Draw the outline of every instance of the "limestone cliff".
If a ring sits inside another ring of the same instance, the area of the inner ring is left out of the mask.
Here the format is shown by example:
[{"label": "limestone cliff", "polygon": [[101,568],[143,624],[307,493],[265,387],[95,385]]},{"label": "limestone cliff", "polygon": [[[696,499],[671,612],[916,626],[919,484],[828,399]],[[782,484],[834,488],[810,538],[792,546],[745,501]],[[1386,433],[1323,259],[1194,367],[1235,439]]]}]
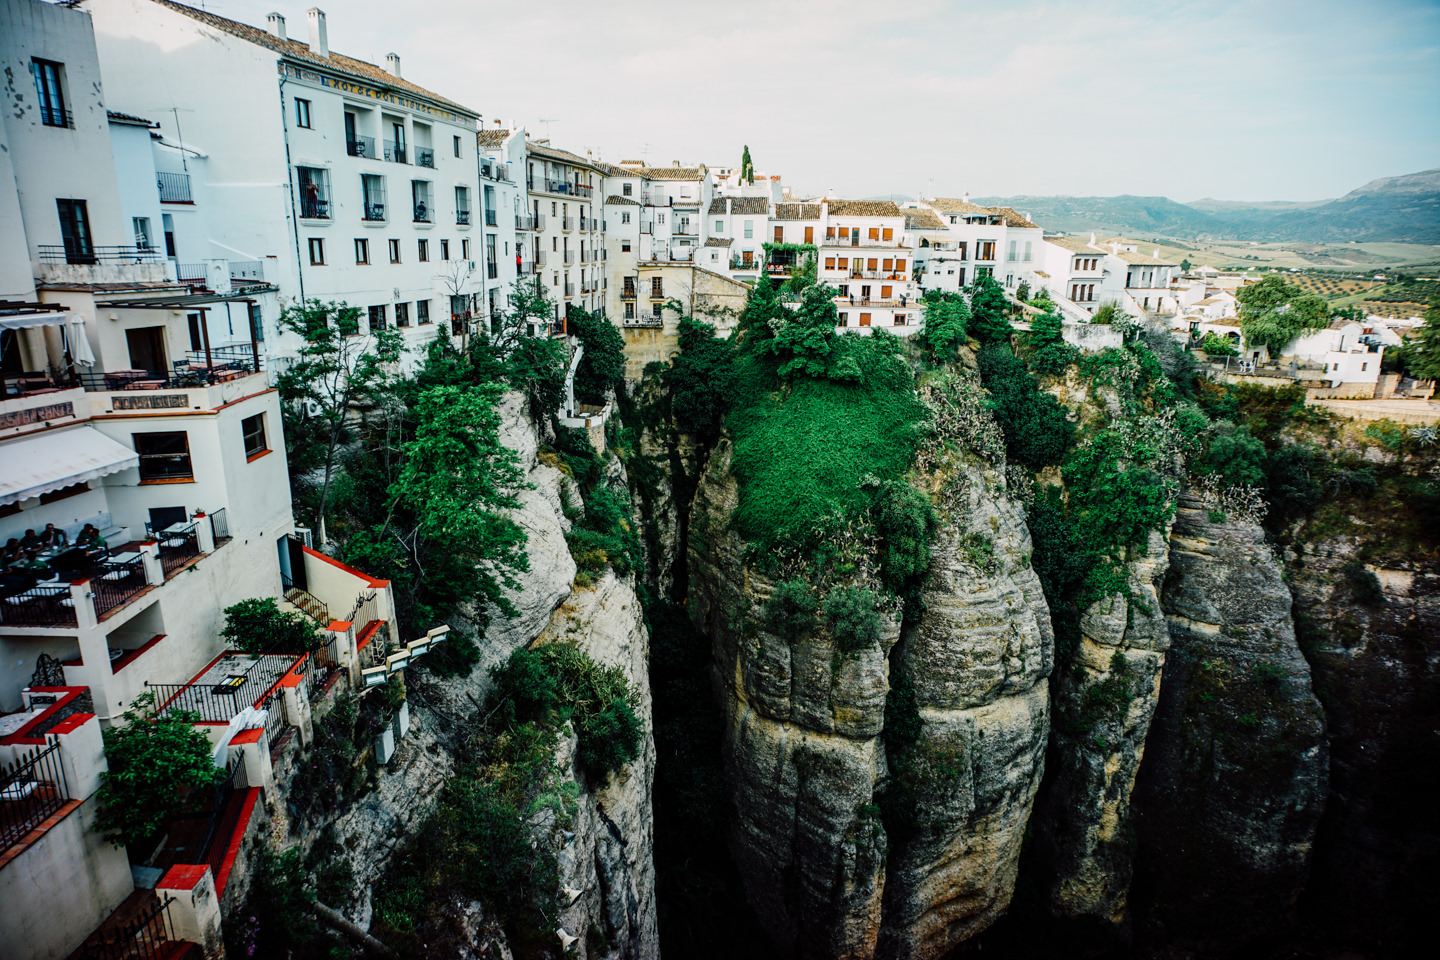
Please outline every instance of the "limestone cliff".
[{"label": "limestone cliff", "polygon": [[1137,793],[1137,835],[1141,866],[1136,882],[1137,909],[1165,927],[1170,937],[1202,938],[1214,942],[1250,935],[1290,915],[1308,875],[1313,842],[1327,795],[1329,760],[1323,711],[1311,688],[1311,670],[1297,643],[1291,615],[1292,600],[1278,561],[1257,525],[1210,509],[1198,499],[1182,495],[1171,540],[1170,567],[1161,599],[1172,639]]},{"label": "limestone cliff", "polygon": [[[782,636],[766,628],[763,607],[780,576],[747,560],[746,544],[728,523],[739,497],[723,440],[705,468],[690,517],[690,617],[710,637],[720,697],[728,718],[725,748],[736,821],[732,845],[752,905],[784,955],[802,957],[939,956],[1004,909],[1012,892],[1020,844],[1040,771],[1048,723],[1047,676],[1051,660],[1051,630],[1037,581],[1028,567],[1029,537],[1019,507],[1008,499],[1001,471],[970,457],[949,479],[926,477],[943,519],[921,601],[925,612],[902,631],[897,609],[886,612],[878,644],[847,652],[824,625]],[[901,676],[912,690],[919,731],[902,784],[886,754],[885,725],[898,704],[888,703]],[[810,572],[820,592],[871,581],[863,560],[852,573]],[[900,836],[889,837],[880,812],[887,793],[909,813]]]}]

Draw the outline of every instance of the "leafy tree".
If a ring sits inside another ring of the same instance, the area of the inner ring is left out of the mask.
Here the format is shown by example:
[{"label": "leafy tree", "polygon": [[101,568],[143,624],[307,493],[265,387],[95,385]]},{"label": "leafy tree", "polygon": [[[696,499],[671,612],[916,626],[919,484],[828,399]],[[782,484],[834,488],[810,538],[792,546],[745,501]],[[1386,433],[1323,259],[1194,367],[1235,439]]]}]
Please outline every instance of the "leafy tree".
[{"label": "leafy tree", "polygon": [[1425,324],[1418,329],[1407,351],[1407,365],[1411,374],[1416,377],[1427,379],[1440,379],[1440,295],[1431,298],[1424,314]]},{"label": "leafy tree", "polygon": [[1050,312],[1039,315],[1033,320],[1028,342],[1031,349],[1031,364],[1036,373],[1046,376],[1059,376],[1080,355],[1078,350],[1063,341],[1063,320],[1058,313]]},{"label": "leafy tree", "polygon": [[692,435],[702,444],[712,445],[718,440],[724,416],[733,402],[735,385],[734,352],[730,342],[717,336],[712,325],[683,316],[679,324],[678,341],[680,351],[664,374],[664,381],[671,390],[671,410],[678,428]]},{"label": "leafy tree", "polygon": [[1027,302],[1030,297],[1030,287],[1028,282],[1022,281],[1017,288],[1015,295],[1016,299],[1022,302]]},{"label": "leafy tree", "polygon": [[1218,335],[1213,331],[1208,331],[1201,343],[1199,348],[1209,356],[1233,357],[1238,355],[1238,350],[1230,338]]},{"label": "leafy tree", "polygon": [[855,360],[840,345],[840,335],[837,331],[838,313],[832,298],[834,290],[822,285],[814,285],[804,290],[799,308],[786,319],[780,319],[776,325],[775,336],[765,344],[768,350],[782,360],[778,372],[781,377],[789,378],[799,375],[836,380],[859,380],[860,370]]},{"label": "leafy tree", "polygon": [[872,511],[879,546],[881,578],[889,588],[899,593],[908,581],[923,575],[928,568],[930,559],[929,541],[936,525],[936,518],[930,500],[924,493],[904,483],[892,481],[886,484]]},{"label": "leafy tree", "polygon": [[493,319],[488,329],[479,329],[468,351],[474,370],[469,382],[484,383],[502,379],[526,394],[532,416],[538,418],[550,415],[561,408],[564,397],[564,382],[568,360],[563,342],[549,335],[549,325],[556,311],[536,277],[533,281],[521,278],[514,282],[507,298],[509,309]]},{"label": "leafy tree", "polygon": [[228,647],[251,653],[277,652],[299,654],[316,649],[318,637],[314,626],[308,618],[296,611],[281,611],[275,598],[263,597],[242,600],[224,609],[225,621],[221,634]]},{"label": "leafy tree", "polygon": [[317,899],[301,859],[301,848],[297,846],[278,853],[268,846],[261,849],[257,862],[254,880],[245,909],[256,921],[252,941],[244,946],[251,955],[280,956],[291,952],[295,946],[312,942],[318,935],[318,925],[313,915],[313,905]]},{"label": "leafy tree", "polygon": [[1324,489],[1314,475],[1318,457],[1313,447],[1301,444],[1287,444],[1276,449],[1269,457],[1266,464],[1266,483],[1269,507],[1266,520],[1281,525],[1307,511],[1319,502]]},{"label": "leafy tree", "polygon": [[851,652],[860,650],[879,643],[882,621],[877,609],[878,598],[874,592],[860,587],[839,587],[830,592],[823,605],[824,615],[839,648]]},{"label": "leafy tree", "polygon": [[156,700],[152,692],[136,698],[123,715],[123,723],[103,731],[108,770],[103,773],[97,795],[101,805],[95,826],[118,846],[135,846],[154,839],[169,820],[185,808],[193,791],[212,786],[224,775],[214,764],[209,738],[193,725],[201,719],[197,713],[169,709],[157,717],[151,714]]},{"label": "leafy tree", "polygon": [[346,424],[358,405],[372,401],[392,384],[392,369],[404,350],[402,337],[397,329],[370,330],[368,340],[359,333],[360,310],[342,302],[311,300],[286,308],[279,319],[281,329],[298,335],[304,340],[294,363],[276,377],[276,385],[292,416],[285,433],[297,443],[306,435],[293,420],[293,412],[311,402],[319,408],[314,420],[321,426],[319,439],[325,451],[323,458],[324,475],[317,512],[319,541],[326,543],[326,514],[336,463],[336,452],[342,440]]},{"label": "leafy tree", "polygon": [[1074,439],[1074,426],[1067,419],[1064,408],[1052,395],[1040,390],[1034,378],[1006,346],[993,344],[982,349],[978,357],[982,381],[992,397],[989,405],[1005,436],[1007,453],[1010,460],[1036,470],[1060,462]]},{"label": "leafy tree", "polygon": [[1008,319],[1009,307],[1001,285],[989,274],[981,274],[972,285],[969,308],[972,318],[970,325],[970,333],[983,344],[1007,341],[1013,332]]},{"label": "leafy tree", "polygon": [[971,316],[969,308],[960,294],[928,290],[924,296],[925,309],[921,337],[921,341],[933,354],[937,362],[947,362],[953,359],[958,348],[967,341],[967,325]]},{"label": "leafy tree", "polygon": [[791,313],[782,303],[779,290],[768,273],[762,273],[748,297],[738,323],[738,329],[747,352],[763,352],[762,344],[774,336],[779,321],[789,320]]},{"label": "leafy tree", "polygon": [[1188,273],[1191,268],[1191,262],[1186,258],[1180,262],[1180,267],[1183,273]]},{"label": "leafy tree", "polygon": [[567,328],[584,345],[584,353],[575,373],[574,385],[576,401],[602,405],[610,391],[622,389],[625,367],[624,338],[617,328],[607,320],[585,310],[574,310],[567,317]]},{"label": "leafy tree", "polygon": [[1216,475],[1228,485],[1242,484],[1256,486],[1262,485],[1265,479],[1264,469],[1265,451],[1263,444],[1251,435],[1248,428],[1223,421],[1215,425],[1213,436],[1207,448],[1196,464],[1196,473]]},{"label": "leafy tree", "polygon": [[740,167],[738,182],[748,184],[754,184],[754,169],[749,149],[748,144],[744,146]]},{"label": "leafy tree", "polygon": [[1246,344],[1253,347],[1265,346],[1275,355],[1304,331],[1324,328],[1330,321],[1329,307],[1323,298],[1288,283],[1279,274],[1269,274],[1256,284],[1247,285],[1236,291],[1242,332]]}]

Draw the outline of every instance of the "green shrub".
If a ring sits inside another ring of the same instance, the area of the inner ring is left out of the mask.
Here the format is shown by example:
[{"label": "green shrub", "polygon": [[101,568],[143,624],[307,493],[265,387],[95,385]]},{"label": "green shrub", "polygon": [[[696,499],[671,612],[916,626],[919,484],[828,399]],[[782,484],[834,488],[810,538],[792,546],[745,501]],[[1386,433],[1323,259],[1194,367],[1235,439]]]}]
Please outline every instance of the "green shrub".
[{"label": "green shrub", "polygon": [[616,696],[607,706],[590,717],[582,719],[583,735],[578,746],[578,757],[584,769],[597,779],[602,779],[610,773],[618,770],[638,756],[638,748],[644,732],[643,725],[628,702],[622,697]]},{"label": "green shrub", "polygon": [[800,579],[778,582],[763,607],[762,615],[765,628],[771,632],[781,636],[794,637],[809,631],[813,626],[818,602],[809,583]]},{"label": "green shrub", "polygon": [[624,339],[618,328],[608,320],[583,310],[571,310],[566,317],[567,330],[576,337],[585,348],[574,378],[574,388],[577,401],[602,405],[610,391],[622,389],[625,366]]},{"label": "green shrub", "polygon": [[1195,468],[1198,474],[1212,474],[1218,477],[1227,485],[1241,484],[1259,486],[1264,482],[1265,449],[1262,443],[1250,435],[1248,428],[1221,421],[1214,426],[1213,435],[1204,453],[1197,462]]},{"label": "green shrub", "polygon": [[1222,357],[1233,357],[1238,355],[1238,349],[1230,338],[1222,336],[1210,330],[1200,343],[1200,349],[1208,355]]},{"label": "green shrub", "polygon": [[963,297],[958,294],[932,290],[926,292],[922,298],[925,305],[921,342],[938,362],[947,362],[953,358],[958,347],[964,345],[967,339],[967,325],[970,319],[970,310]]},{"label": "green shrub", "polygon": [[708,446],[718,440],[724,416],[734,401],[735,380],[734,352],[730,342],[716,336],[714,326],[685,317],[680,321],[678,337],[679,353],[662,376],[671,392],[671,411],[677,427]]},{"label": "green shrub", "polygon": [[1065,410],[1053,396],[1042,391],[1023,363],[1011,353],[1008,347],[1002,345],[984,347],[978,356],[982,381],[991,395],[990,407],[1005,436],[1008,458],[1035,471],[1059,462],[1073,441],[1075,427],[1066,419]]},{"label": "green shrub", "polygon": [[1343,567],[1343,572],[1349,584],[1352,595],[1357,602],[1368,605],[1380,604],[1384,599],[1384,592],[1377,576],[1358,559],[1352,559]]},{"label": "green shrub", "polygon": [[936,524],[935,513],[928,496],[905,483],[891,482],[886,484],[876,502],[872,512],[875,530],[879,543],[881,577],[886,586],[898,594],[907,582],[923,576],[928,568],[930,557],[929,541]]},{"label": "green shrub", "polygon": [[242,599],[224,610],[225,621],[221,634],[228,647],[251,653],[272,652],[298,654],[314,650],[319,641],[315,626],[307,617],[297,612],[280,610],[276,599],[272,597]]},{"label": "green shrub", "polygon": [[1008,319],[1009,305],[1001,286],[992,276],[983,274],[975,279],[972,287],[969,307],[972,319],[969,324],[969,333],[983,344],[1007,342],[1013,331]]},{"label": "green shrub", "polygon": [[480,659],[480,649],[473,635],[460,631],[451,631],[443,642],[430,648],[424,657],[413,663],[432,675],[443,678],[451,678],[459,676],[468,676]]},{"label": "green shrub", "polygon": [[825,600],[823,607],[824,615],[839,648],[847,652],[853,652],[878,644],[881,635],[882,621],[876,609],[878,598],[871,590],[858,587],[842,587],[832,590]]}]

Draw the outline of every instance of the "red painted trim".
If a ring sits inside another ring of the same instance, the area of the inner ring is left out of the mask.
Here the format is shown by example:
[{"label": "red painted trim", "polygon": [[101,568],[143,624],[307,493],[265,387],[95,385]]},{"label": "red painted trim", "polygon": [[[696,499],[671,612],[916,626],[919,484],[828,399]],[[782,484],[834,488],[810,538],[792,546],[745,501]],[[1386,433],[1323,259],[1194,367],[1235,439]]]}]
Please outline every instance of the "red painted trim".
[{"label": "red painted trim", "polygon": [[234,835],[232,836],[216,880],[217,893],[223,894],[254,812],[260,792],[258,787],[248,788]]},{"label": "red painted trim", "polygon": [[353,625],[353,621],[341,621],[335,620],[330,622],[326,629],[332,632],[347,632]]},{"label": "red painted trim", "polygon": [[218,655],[196,674],[185,684],[180,688],[173,697],[161,704],[157,704],[157,713],[167,707],[183,693],[183,691],[191,686],[202,676],[231,651],[224,651]]},{"label": "red painted trim", "polygon": [[71,733],[78,729],[95,716],[94,714],[86,713],[81,714],[74,714],[64,720],[50,731],[51,734],[60,735]]},{"label": "red painted trim", "polygon": [[[265,693],[255,701],[253,705],[258,709],[261,703],[282,687],[286,686],[285,680],[295,673],[296,670],[309,658],[310,654],[307,653],[300,656],[286,673],[267,689]],[[298,686],[298,678],[296,682]]]},{"label": "red painted trim", "polygon": [[247,463],[253,462],[271,453],[271,449],[266,449],[247,457]]},{"label": "red painted trim", "polygon": [[156,890],[191,890],[202,881],[204,876],[209,870],[208,865],[176,864],[170,868],[161,880],[156,886]]},{"label": "red painted trim", "polygon": [[357,643],[356,647],[357,651],[365,648],[373,638],[383,621],[376,620],[368,622],[357,637]]},{"label": "red painted trim", "polygon": [[166,634],[158,634],[141,646],[128,652],[111,664],[112,675],[117,674],[165,638]]},{"label": "red painted trim", "polygon": [[[0,744],[9,745],[39,745],[44,743],[44,736],[34,736],[32,731],[46,722],[54,713],[82,695],[89,688],[83,687],[30,687],[32,693],[58,693],[63,694],[58,700],[18,730],[0,740]],[[90,717],[91,713],[77,716]],[[71,732],[67,729],[59,732]]]},{"label": "red painted trim", "polygon": [[263,728],[255,728],[242,731],[236,734],[230,741],[231,745],[242,745],[258,742],[265,732]]},{"label": "red painted trim", "polygon": [[304,553],[330,565],[345,571],[360,579],[364,580],[374,587],[387,587],[391,581],[377,579],[348,566],[326,555],[308,547],[301,547]]}]

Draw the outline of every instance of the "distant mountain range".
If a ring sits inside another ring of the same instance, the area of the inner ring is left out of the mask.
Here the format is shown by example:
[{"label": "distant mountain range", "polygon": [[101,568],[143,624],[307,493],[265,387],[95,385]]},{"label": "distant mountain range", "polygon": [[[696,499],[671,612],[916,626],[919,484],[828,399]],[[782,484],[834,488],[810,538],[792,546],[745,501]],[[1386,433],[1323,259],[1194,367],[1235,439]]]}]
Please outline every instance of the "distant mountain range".
[{"label": "distant mountain range", "polygon": [[1029,214],[1046,229],[1075,233],[1090,231],[1192,239],[1313,242],[1384,241],[1440,244],[1440,168],[1407,175],[1377,179],[1337,199],[1300,202],[1245,202],[1202,199],[1186,204],[1165,198],[1127,195],[1111,197],[1024,196],[971,198],[976,203],[992,206],[1008,206]]}]

